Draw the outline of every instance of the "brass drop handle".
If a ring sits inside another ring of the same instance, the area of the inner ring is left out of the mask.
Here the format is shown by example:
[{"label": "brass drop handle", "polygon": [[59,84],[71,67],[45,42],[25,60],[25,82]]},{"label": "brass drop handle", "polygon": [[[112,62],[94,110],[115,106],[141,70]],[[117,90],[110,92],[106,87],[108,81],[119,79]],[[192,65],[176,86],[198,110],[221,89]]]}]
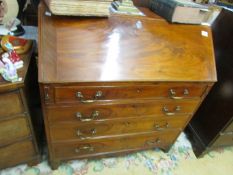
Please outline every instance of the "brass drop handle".
[{"label": "brass drop handle", "polygon": [[85,99],[84,94],[83,96],[82,92],[76,92],[76,97],[81,101],[79,102],[86,103],[93,103],[97,100],[102,97],[103,94],[102,91],[97,91],[94,97],[92,98],[94,99],[88,99],[90,100]]},{"label": "brass drop handle", "polygon": [[154,126],[155,130],[159,131],[162,130],[163,130],[169,127],[169,125],[166,121],[165,125],[161,126],[162,125],[156,124]]},{"label": "brass drop handle", "polygon": [[94,147],[93,147],[89,145],[86,145],[82,146],[75,148],[75,152],[78,153],[81,151],[86,151],[93,152],[94,151]]},{"label": "brass drop handle", "polygon": [[[83,131],[81,131],[78,129],[77,128],[76,135],[81,139],[88,139],[92,137],[85,136],[84,132],[83,134],[82,132]],[[98,132],[97,131],[95,128],[90,130],[90,135],[94,135]]]},{"label": "brass drop handle", "polygon": [[183,96],[176,96],[176,91],[174,89],[170,89],[169,92],[169,97],[173,99],[180,100],[178,99],[183,99],[184,97],[185,96],[189,95],[189,93],[188,89],[184,89],[183,95],[185,95]]},{"label": "brass drop handle", "polygon": [[83,122],[88,121],[92,121],[98,118],[100,114],[100,112],[98,111],[93,111],[91,115],[88,117],[83,117],[83,115],[79,112],[76,113],[76,117],[81,121]]},{"label": "brass drop handle", "polygon": [[151,140],[149,141],[150,140],[146,141],[146,145],[151,146],[161,143],[161,141],[158,137],[156,140],[152,141]]},{"label": "brass drop handle", "polygon": [[164,114],[170,116],[175,115],[179,110],[180,112],[181,108],[180,106],[176,106],[173,111],[169,111],[169,109],[165,106],[164,105],[163,110]]}]

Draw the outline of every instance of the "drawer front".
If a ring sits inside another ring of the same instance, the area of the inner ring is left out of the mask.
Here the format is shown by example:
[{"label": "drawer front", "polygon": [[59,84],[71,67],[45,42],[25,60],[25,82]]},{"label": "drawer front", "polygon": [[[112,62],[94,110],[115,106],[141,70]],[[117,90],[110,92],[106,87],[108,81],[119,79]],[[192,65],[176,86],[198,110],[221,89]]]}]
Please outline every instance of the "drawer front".
[{"label": "drawer front", "polygon": [[154,85],[141,85],[119,86],[57,86],[54,88],[55,100],[56,103],[70,103],[77,102],[86,103],[94,101],[103,100],[109,100],[130,99],[145,99],[162,98],[160,97],[178,99],[196,97],[201,97],[206,89],[206,84],[180,84],[170,83],[166,84],[160,83]]},{"label": "drawer front", "polygon": [[58,122],[73,121],[79,121],[104,120],[112,119],[117,118],[134,117],[149,116],[159,116],[157,115],[166,116],[174,116],[182,114],[191,114],[195,110],[197,105],[199,104],[199,100],[180,100],[176,101],[172,100],[158,100],[156,101],[146,100],[140,103],[133,102],[129,104],[103,104],[87,105],[85,104],[74,106],[52,107],[46,108],[46,112],[48,119],[50,123]]},{"label": "drawer front", "polygon": [[114,120],[102,122],[86,122],[82,123],[78,122],[74,123],[75,122],[63,124],[62,123],[50,126],[50,133],[52,142],[67,140],[73,140],[78,139],[82,140],[87,139],[91,139],[104,138],[113,136],[143,132],[162,131],[170,129],[179,129],[183,128],[187,121],[188,116],[176,116],[178,117],[168,118],[163,117],[159,118],[155,118],[149,117],[140,119],[136,118],[124,119],[118,120]]},{"label": "drawer front", "polygon": [[158,132],[143,134],[127,137],[122,137],[106,139],[93,140],[83,141],[79,141],[63,143],[64,144],[60,143],[53,144],[53,148],[55,155],[56,158],[60,158],[62,159],[67,158],[67,159],[71,158],[88,157],[88,156],[101,155],[122,151],[141,149],[143,149],[155,147],[166,148],[174,142],[180,131],[176,130],[175,130],[171,132]]},{"label": "drawer front", "polygon": [[26,161],[31,160],[35,155],[36,157],[36,152],[35,152],[33,143],[30,141],[21,141],[23,142],[18,142],[14,144],[8,145],[10,146],[0,148],[0,168],[3,168],[19,164],[25,163]]},{"label": "drawer front", "polygon": [[5,120],[1,122],[0,123],[0,145],[8,143],[24,137],[26,137],[30,135],[30,129],[28,125],[28,123],[25,117],[21,117],[23,118],[16,118],[9,120]]},{"label": "drawer front", "polygon": [[10,93],[0,94],[0,118],[13,115],[20,114],[24,112],[24,109],[22,101],[18,92],[12,92]]},{"label": "drawer front", "polygon": [[229,134],[224,134],[219,136],[213,144],[212,146],[214,147],[223,146],[229,146],[233,145],[233,133]]}]

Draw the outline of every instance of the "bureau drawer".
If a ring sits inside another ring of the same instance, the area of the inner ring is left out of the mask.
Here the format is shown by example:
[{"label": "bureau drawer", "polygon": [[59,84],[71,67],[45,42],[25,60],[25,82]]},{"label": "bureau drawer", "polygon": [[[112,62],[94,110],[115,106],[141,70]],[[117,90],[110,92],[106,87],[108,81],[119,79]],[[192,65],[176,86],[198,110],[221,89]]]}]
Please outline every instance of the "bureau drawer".
[{"label": "bureau drawer", "polygon": [[24,112],[24,109],[22,101],[19,93],[17,92],[12,92],[8,93],[0,94],[0,118],[13,115],[20,114]]},{"label": "bureau drawer", "polygon": [[145,100],[142,102],[138,103],[134,101],[132,103],[120,104],[108,104],[110,103],[102,104],[95,104],[88,105],[82,104],[74,106],[49,107],[45,109],[47,116],[50,123],[58,122],[73,121],[81,121],[102,120],[106,120],[116,118],[134,117],[147,116],[151,115],[152,116],[156,116],[160,115],[165,116],[175,116],[181,114],[191,114],[196,108],[199,103],[199,100],[189,99],[191,100],[181,100],[177,101],[160,99],[162,100]]},{"label": "bureau drawer", "polygon": [[35,152],[33,143],[31,141],[27,140],[26,141],[18,142],[5,147],[1,147],[0,150],[0,168],[4,168],[6,167],[15,165],[20,163],[21,164],[25,162],[25,163],[29,160],[33,159],[34,156],[36,156],[36,152]]},{"label": "bureau drawer", "polygon": [[158,83],[153,85],[139,85],[117,86],[55,86],[54,89],[55,98],[55,102],[60,103],[68,103],[77,102],[88,103],[100,100],[109,100],[130,99],[134,98],[141,99],[145,99],[159,98],[163,97],[165,98],[170,97],[168,98],[178,99],[194,97],[201,97],[206,89],[206,84],[191,84],[185,83],[181,84],[175,83]]},{"label": "bureau drawer", "polygon": [[0,122],[0,145],[9,143],[10,142],[14,141],[21,138],[26,137],[30,135],[30,129],[28,125],[27,121],[25,117],[20,117],[22,118],[16,118],[9,120],[5,120]]},{"label": "bureau drawer", "polygon": [[131,134],[136,133],[143,132],[162,131],[170,129],[179,129],[183,128],[187,121],[188,116],[176,116],[178,117],[168,118],[163,117],[159,118],[149,117],[139,119],[137,118],[124,119],[107,121],[103,122],[95,122],[73,123],[75,122],[63,124],[62,123],[50,126],[50,135],[53,142],[66,140],[85,139],[93,139],[123,135]]},{"label": "bureau drawer", "polygon": [[220,135],[215,141],[212,146],[214,147],[223,146],[228,146],[233,145],[233,133],[224,133]]},{"label": "bureau drawer", "polygon": [[127,137],[109,138],[96,140],[80,141],[71,142],[63,143],[57,143],[52,145],[55,155],[56,158],[63,158],[61,159],[68,158],[66,159],[73,158],[78,158],[91,156],[96,155],[102,155],[121,151],[134,150],[150,148],[157,147],[166,149],[167,148],[172,144],[177,137],[180,132],[179,130],[175,130],[171,132],[166,131],[162,132],[157,132],[142,134]]}]

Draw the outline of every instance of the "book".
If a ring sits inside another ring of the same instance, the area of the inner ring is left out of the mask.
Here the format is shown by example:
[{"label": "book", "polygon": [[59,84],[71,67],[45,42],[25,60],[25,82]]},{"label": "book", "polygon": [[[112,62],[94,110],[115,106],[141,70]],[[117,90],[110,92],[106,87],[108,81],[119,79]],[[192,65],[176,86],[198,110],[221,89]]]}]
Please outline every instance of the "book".
[{"label": "book", "polygon": [[174,23],[196,24],[200,24],[204,21],[206,16],[208,12],[208,7],[205,6],[200,4],[185,0],[151,0],[150,3],[150,8],[151,10],[167,20],[168,21]]},{"label": "book", "polygon": [[112,13],[119,14],[134,15],[144,16],[144,14],[136,7],[134,5],[132,0],[123,0],[120,2],[121,1],[116,1],[112,2],[112,8],[110,9]]},{"label": "book", "polygon": [[233,0],[217,0],[216,3],[216,4],[229,10],[233,11]]},{"label": "book", "polygon": [[202,25],[206,25],[211,26],[215,20],[219,15],[222,9],[221,7],[214,4],[212,4],[208,6],[209,11],[207,15],[206,16],[205,20],[202,22]]},{"label": "book", "polygon": [[109,9],[113,0],[44,0],[45,2],[52,14],[57,15],[77,16],[108,16],[111,14],[110,13]]}]

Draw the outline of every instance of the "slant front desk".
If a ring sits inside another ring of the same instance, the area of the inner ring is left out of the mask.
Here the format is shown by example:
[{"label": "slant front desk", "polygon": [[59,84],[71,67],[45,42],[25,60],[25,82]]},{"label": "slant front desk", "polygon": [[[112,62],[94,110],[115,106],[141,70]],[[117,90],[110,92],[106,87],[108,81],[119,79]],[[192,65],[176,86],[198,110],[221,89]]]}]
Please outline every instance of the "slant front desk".
[{"label": "slant front desk", "polygon": [[172,25],[161,19],[150,17],[138,17],[113,15],[108,18],[89,18],[45,16],[46,7],[41,3],[39,10],[39,80],[50,160],[51,165],[54,169],[63,161],[73,159],[102,157],[157,147],[168,151],[201,103],[216,80],[216,74],[211,29],[209,27],[196,25]]}]

